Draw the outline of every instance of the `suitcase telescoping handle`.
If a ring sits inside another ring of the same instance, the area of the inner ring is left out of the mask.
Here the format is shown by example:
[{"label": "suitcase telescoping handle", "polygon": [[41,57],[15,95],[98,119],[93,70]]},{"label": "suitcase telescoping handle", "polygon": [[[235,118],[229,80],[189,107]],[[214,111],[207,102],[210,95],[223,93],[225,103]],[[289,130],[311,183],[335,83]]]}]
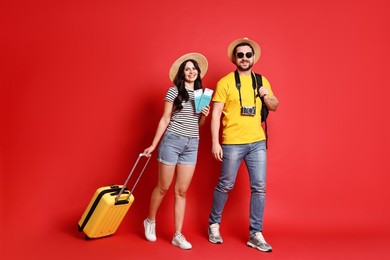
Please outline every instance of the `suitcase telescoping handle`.
[{"label": "suitcase telescoping handle", "polygon": [[130,196],[138,183],[151,157],[151,154],[140,153],[135,163],[126,180],[123,186],[117,196],[115,200],[115,203],[117,203],[127,184],[135,169],[141,157],[145,156],[147,159],[139,175],[130,192]]}]

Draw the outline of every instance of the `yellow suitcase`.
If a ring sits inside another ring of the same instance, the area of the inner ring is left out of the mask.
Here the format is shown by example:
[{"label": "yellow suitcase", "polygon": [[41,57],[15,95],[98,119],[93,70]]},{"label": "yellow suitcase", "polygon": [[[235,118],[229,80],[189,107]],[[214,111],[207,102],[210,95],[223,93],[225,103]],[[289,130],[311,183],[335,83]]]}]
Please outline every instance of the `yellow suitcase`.
[{"label": "yellow suitcase", "polygon": [[[89,204],[78,223],[78,228],[79,232],[84,231],[86,239],[91,238],[98,238],[108,236],[115,233],[132,204],[134,200],[133,191],[136,186],[150,159],[150,155],[146,156],[145,154],[141,153],[138,158],[127,178],[124,185],[113,185],[101,187],[96,190]],[[141,157],[148,157],[135,183],[130,191],[126,186],[136,167]]]}]

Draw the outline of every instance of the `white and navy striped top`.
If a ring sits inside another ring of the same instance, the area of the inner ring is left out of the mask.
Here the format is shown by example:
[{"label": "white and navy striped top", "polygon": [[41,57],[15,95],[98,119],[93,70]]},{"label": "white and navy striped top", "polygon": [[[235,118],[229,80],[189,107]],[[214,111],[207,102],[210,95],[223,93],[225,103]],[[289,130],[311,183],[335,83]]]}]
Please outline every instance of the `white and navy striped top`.
[{"label": "white and navy striped top", "polygon": [[[169,124],[167,130],[175,133],[179,135],[190,137],[199,138],[199,120],[202,114],[197,114],[195,110],[194,95],[194,91],[187,89],[189,96],[189,100],[182,103],[183,107],[180,111],[175,110],[172,112],[172,116]],[[169,88],[165,97],[165,101],[173,103],[178,94],[178,90],[176,86],[173,86]]]}]

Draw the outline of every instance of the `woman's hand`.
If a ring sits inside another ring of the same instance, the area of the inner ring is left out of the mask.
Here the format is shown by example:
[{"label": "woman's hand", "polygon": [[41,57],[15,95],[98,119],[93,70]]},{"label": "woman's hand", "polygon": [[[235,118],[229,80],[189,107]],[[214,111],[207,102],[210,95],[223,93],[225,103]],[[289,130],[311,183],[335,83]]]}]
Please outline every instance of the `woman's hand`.
[{"label": "woman's hand", "polygon": [[205,106],[207,107],[202,108],[201,112],[202,114],[202,116],[207,117],[209,114],[210,110],[210,106]]},{"label": "woman's hand", "polygon": [[144,156],[150,156],[153,151],[155,150],[155,146],[152,145],[150,146],[149,147],[145,149],[143,153],[146,155]]}]

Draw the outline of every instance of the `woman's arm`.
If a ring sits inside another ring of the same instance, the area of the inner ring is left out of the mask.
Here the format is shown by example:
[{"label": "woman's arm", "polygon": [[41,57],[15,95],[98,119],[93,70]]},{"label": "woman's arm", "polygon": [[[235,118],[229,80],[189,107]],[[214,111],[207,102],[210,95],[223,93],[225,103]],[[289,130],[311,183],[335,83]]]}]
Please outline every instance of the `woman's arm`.
[{"label": "woman's arm", "polygon": [[172,113],[173,105],[173,103],[166,101],[165,100],[163,114],[160,120],[154,137],[152,143],[149,147],[144,150],[144,153],[148,155],[149,154],[153,152],[158,144],[168,125],[170,121]]},{"label": "woman's arm", "polygon": [[203,110],[201,111],[202,113],[201,117],[199,121],[199,126],[200,126],[204,125],[206,117],[209,115],[210,107],[211,106],[207,106],[201,109]]}]

